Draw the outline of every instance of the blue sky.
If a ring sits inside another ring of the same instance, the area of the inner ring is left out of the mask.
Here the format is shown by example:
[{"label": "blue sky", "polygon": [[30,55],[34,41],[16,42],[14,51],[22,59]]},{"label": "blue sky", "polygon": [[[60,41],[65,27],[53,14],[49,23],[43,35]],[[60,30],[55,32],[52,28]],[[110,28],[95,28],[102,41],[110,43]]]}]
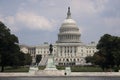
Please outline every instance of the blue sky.
[{"label": "blue sky", "polygon": [[80,30],[81,36],[81,41],[85,43],[89,43],[92,41],[98,42],[98,41],[102,35],[106,33],[117,36],[120,36],[120,0],[0,0],[0,21],[1,21],[11,29],[11,32],[15,34],[19,38],[19,42],[22,44],[31,45],[37,45],[41,44],[45,42],[53,43],[57,41],[57,35],[59,31],[59,29],[62,23],[66,17],[67,9],[69,5],[71,8],[72,18],[76,21],[78,26]]}]

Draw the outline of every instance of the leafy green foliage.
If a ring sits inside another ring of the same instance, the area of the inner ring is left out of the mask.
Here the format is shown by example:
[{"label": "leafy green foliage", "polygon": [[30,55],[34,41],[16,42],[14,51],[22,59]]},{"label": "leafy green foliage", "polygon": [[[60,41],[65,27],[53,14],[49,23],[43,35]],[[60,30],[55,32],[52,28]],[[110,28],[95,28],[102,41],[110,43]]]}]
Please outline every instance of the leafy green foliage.
[{"label": "leafy green foliage", "polygon": [[31,65],[32,60],[32,56],[29,54],[24,54],[25,60],[24,61],[24,65]]},{"label": "leafy green foliage", "polygon": [[102,72],[102,69],[100,67],[96,66],[71,66],[71,71],[74,72]]},{"label": "leafy green foliage", "polygon": [[101,54],[100,55],[97,51],[93,56],[92,61],[92,63],[98,65],[104,70],[106,65],[107,68],[105,61],[106,63],[106,61],[105,57]]},{"label": "leafy green foliage", "polygon": [[38,66],[39,70],[43,70],[47,67],[45,66],[39,66],[39,68]]},{"label": "leafy green foliage", "polygon": [[85,58],[86,62],[87,63],[91,63],[93,59],[92,58],[94,57],[90,56],[88,56]]},{"label": "leafy green foliage", "polygon": [[1,68],[2,73],[4,71],[4,67],[7,66],[11,66],[15,67],[23,65],[28,64],[27,62],[31,63],[30,62],[30,61],[25,62],[25,60],[31,60],[29,59],[28,58],[24,53],[20,52],[20,49],[18,43],[19,42],[17,37],[13,34],[11,34],[10,29],[8,29],[1,21],[0,23],[0,65],[2,69]]},{"label": "leafy green foliage", "polygon": [[29,71],[29,67],[27,66],[20,66],[16,68],[17,67],[14,67],[8,66],[4,68],[4,72],[28,72]]},{"label": "leafy green foliage", "polygon": [[102,36],[97,45],[98,52],[95,53],[91,59],[93,59],[91,61],[92,63],[100,66],[103,70],[106,69],[112,69],[117,66],[118,68],[120,64],[120,37],[114,36],[108,35],[110,34],[106,34]]},{"label": "leafy green foliage", "polygon": [[41,60],[42,56],[43,55],[36,55],[36,60],[37,66]]},{"label": "leafy green foliage", "polygon": [[18,54],[16,53],[19,53],[20,49],[18,45],[18,38],[13,34],[11,34],[9,29],[1,22],[0,23],[0,53],[1,57],[0,60],[1,58],[0,62],[1,61],[0,65],[2,66],[2,71],[4,71],[4,66],[8,66],[9,65],[13,66],[17,65],[18,60],[17,56]]},{"label": "leafy green foliage", "polygon": [[65,70],[65,66],[57,66],[55,67],[59,70]]}]

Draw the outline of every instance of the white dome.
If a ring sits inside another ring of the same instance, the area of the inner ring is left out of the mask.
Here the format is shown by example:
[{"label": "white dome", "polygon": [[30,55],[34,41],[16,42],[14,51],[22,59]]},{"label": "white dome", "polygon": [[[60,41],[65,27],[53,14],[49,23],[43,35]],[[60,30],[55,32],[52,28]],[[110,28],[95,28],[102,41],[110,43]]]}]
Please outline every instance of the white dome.
[{"label": "white dome", "polygon": [[63,24],[70,24],[68,23],[72,24],[70,23],[75,24],[77,23],[72,19],[65,19],[63,22]]},{"label": "white dome", "polygon": [[64,43],[69,42],[76,42],[74,43],[79,42],[80,42],[80,35],[79,28],[78,28],[76,23],[71,17],[70,8],[68,8],[67,18],[64,20],[61,26],[59,31],[61,32],[58,34],[58,41],[56,42],[66,42]]},{"label": "white dome", "polygon": [[77,26],[76,22],[72,19],[65,19],[60,28],[60,33],[71,33],[69,34],[74,33],[80,34],[79,29]]},{"label": "white dome", "polygon": [[76,22],[72,19],[65,19],[62,24],[60,28],[60,29],[69,28],[74,28],[78,29]]}]

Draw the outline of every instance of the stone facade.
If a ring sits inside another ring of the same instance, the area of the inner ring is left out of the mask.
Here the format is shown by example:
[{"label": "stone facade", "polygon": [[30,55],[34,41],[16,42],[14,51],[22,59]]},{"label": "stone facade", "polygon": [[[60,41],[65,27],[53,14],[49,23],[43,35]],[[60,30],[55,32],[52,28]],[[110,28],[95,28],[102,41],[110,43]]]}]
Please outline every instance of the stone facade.
[{"label": "stone facade", "polygon": [[[72,18],[71,15],[70,8],[68,8],[67,17],[63,22],[59,30],[58,36],[58,40],[53,45],[53,49],[54,61],[56,65],[65,65],[63,66],[72,65],[88,65],[85,60],[85,57],[90,56],[91,56],[97,51],[96,47],[96,43],[94,42],[89,43],[91,44],[85,44],[80,41],[80,37],[81,35],[78,27],[76,23]],[[49,51],[49,44],[47,43],[42,44],[44,45],[40,45],[33,47],[35,48],[28,48],[28,51],[33,57],[33,53],[36,55],[42,55],[42,59],[40,63],[40,65],[46,65],[47,59],[48,59]],[[29,52],[31,49],[33,52]]]}]

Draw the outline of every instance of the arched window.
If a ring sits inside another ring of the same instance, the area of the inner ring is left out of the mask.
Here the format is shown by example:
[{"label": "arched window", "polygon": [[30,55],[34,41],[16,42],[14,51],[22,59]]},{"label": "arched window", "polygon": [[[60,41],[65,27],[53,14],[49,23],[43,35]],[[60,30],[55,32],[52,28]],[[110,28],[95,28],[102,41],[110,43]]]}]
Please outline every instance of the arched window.
[{"label": "arched window", "polygon": [[76,61],[74,58],[74,63]]},{"label": "arched window", "polygon": [[58,60],[57,58],[56,61]]},{"label": "arched window", "polygon": [[88,52],[91,53],[91,51]]},{"label": "arched window", "polygon": [[69,59],[67,59],[65,60],[69,62]]},{"label": "arched window", "polygon": [[69,52],[72,53],[72,50]]},{"label": "arched window", "polygon": [[66,50],[63,52],[66,53]]},{"label": "arched window", "polygon": [[62,60],[65,61],[65,59]]},{"label": "arched window", "polygon": [[68,48],[68,52],[69,54],[69,50]]},{"label": "arched window", "polygon": [[83,52],[82,48],[81,51],[82,52]]},{"label": "arched window", "polygon": [[58,60],[61,61],[61,59]]},{"label": "arched window", "polygon": [[87,53],[89,52],[87,51],[86,51]]}]

